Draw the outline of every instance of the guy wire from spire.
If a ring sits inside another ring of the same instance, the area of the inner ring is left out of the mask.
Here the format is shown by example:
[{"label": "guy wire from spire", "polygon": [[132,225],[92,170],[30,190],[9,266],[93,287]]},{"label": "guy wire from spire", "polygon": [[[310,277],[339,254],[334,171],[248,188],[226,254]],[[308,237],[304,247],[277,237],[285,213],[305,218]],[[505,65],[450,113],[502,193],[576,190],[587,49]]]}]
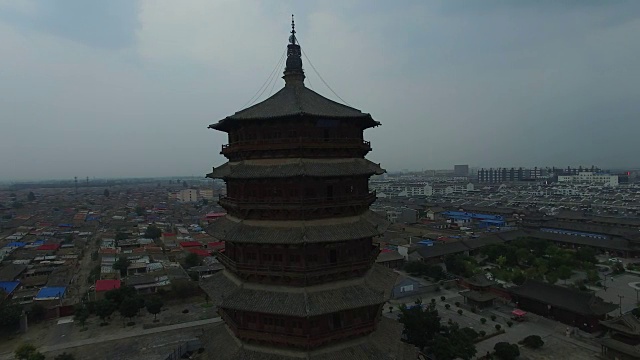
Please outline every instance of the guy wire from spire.
[{"label": "guy wire from spire", "polygon": [[280,66],[282,61],[286,54],[286,49],[282,54],[275,67],[271,72],[269,76],[262,85],[256,92],[241,108],[246,108],[248,104],[253,104],[252,101],[255,101],[256,96],[260,97],[261,93],[261,91],[274,75],[277,71],[277,70]]},{"label": "guy wire from spire", "polygon": [[339,96],[327,83],[322,77],[314,66],[304,50],[304,48],[300,43],[298,39],[296,39],[300,45],[303,54],[306,60],[307,60],[314,71],[320,79],[331,92],[337,97],[345,104],[349,106],[351,106],[351,105]]},{"label": "guy wire from spire", "polygon": [[[260,99],[262,98],[262,96],[272,83],[274,84],[271,87],[272,91],[274,86],[277,81],[277,69],[273,74],[270,81],[267,84],[267,85],[253,102],[253,103],[249,105],[252,105]],[[280,62],[276,65],[276,69],[281,68],[284,63],[284,57],[281,57]]]}]

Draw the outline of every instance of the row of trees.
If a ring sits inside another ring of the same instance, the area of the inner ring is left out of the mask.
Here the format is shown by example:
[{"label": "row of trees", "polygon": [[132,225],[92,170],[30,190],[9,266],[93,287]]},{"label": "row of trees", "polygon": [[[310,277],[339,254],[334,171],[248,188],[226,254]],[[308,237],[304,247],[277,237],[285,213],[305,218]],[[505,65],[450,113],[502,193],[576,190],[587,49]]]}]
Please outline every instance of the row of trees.
[{"label": "row of trees", "polygon": [[144,308],[151,314],[154,315],[154,322],[157,321],[157,314],[159,314],[164,304],[161,298],[154,296],[146,299],[136,293],[134,288],[124,286],[118,289],[111,290],[105,293],[105,298],[94,303],[90,303],[79,305],[75,310],[75,314],[74,319],[84,328],[86,322],[91,314],[97,315],[101,321],[101,325],[106,325],[108,320],[117,309],[124,321],[125,318],[131,319],[138,315],[139,311]]},{"label": "row of trees", "polygon": [[[14,355],[17,360],[42,360],[46,359],[45,355],[39,352],[36,347],[30,344],[22,344],[14,351]],[[55,360],[75,360],[75,356],[71,354],[65,352],[58,355],[53,358]]]}]

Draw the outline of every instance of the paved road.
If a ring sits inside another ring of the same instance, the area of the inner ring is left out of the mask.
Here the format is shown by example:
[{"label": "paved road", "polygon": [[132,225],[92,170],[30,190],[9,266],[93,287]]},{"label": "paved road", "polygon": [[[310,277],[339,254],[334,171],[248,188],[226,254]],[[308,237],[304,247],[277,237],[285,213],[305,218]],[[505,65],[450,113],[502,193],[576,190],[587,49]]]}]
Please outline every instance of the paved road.
[{"label": "paved road", "polygon": [[[122,333],[109,335],[100,336],[92,338],[68,342],[49,346],[43,346],[38,349],[41,352],[45,354],[48,352],[59,351],[82,346],[123,339],[163,332],[207,325],[221,322],[221,317],[216,317],[207,319],[171,325],[149,329],[136,329],[123,331]],[[14,356],[13,353],[0,354],[0,360],[13,360]]]}]

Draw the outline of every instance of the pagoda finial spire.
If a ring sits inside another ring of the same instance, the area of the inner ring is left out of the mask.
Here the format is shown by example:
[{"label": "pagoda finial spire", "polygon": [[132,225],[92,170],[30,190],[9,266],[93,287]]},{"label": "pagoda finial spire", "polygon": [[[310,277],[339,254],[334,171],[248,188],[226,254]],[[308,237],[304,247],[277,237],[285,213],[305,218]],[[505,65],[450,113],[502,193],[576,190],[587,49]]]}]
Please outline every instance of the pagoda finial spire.
[{"label": "pagoda finial spire", "polygon": [[304,73],[302,68],[301,49],[296,37],[294,16],[292,13],[291,26],[291,34],[289,38],[289,43],[287,47],[287,56],[286,65],[284,73],[284,77],[286,85],[300,85],[304,86]]},{"label": "pagoda finial spire", "polygon": [[292,28],[291,32],[290,41],[291,44],[295,44],[296,40],[295,35],[296,31],[295,30],[295,25],[294,16],[292,13],[291,17],[292,16],[291,26]]}]

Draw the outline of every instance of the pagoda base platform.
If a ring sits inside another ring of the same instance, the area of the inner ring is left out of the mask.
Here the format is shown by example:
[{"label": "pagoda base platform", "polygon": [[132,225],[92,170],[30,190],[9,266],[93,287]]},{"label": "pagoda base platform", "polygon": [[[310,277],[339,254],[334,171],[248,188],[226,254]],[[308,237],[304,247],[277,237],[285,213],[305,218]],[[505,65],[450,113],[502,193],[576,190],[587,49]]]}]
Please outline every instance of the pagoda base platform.
[{"label": "pagoda base platform", "polygon": [[207,330],[203,335],[201,340],[205,350],[202,359],[247,360],[295,360],[299,359],[322,360],[413,360],[417,359],[418,351],[414,346],[400,341],[402,330],[402,325],[396,321],[383,317],[374,332],[365,337],[329,345],[312,351],[299,351],[282,348],[276,348],[245,343],[236,338],[227,326],[223,324],[217,325]]}]

